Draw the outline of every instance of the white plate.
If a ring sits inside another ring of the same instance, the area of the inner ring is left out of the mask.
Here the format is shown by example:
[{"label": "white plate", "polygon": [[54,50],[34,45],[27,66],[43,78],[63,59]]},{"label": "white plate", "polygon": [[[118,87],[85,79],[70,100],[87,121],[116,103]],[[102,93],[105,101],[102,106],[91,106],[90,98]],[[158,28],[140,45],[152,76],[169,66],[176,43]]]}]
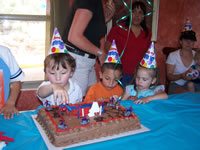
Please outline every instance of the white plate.
[{"label": "white plate", "polygon": [[36,119],[37,115],[32,115],[32,117],[40,133],[48,148],[48,150],[60,150],[68,148],[76,147],[78,146],[90,144],[100,142],[114,139],[127,136],[136,134],[144,132],[151,131],[148,128],[142,125],[141,124],[141,128],[137,130],[125,132],[118,134],[110,136],[104,137],[103,137],[96,139],[86,141],[75,144],[69,145],[65,147],[55,147],[49,140],[45,132],[41,126],[37,121]]}]

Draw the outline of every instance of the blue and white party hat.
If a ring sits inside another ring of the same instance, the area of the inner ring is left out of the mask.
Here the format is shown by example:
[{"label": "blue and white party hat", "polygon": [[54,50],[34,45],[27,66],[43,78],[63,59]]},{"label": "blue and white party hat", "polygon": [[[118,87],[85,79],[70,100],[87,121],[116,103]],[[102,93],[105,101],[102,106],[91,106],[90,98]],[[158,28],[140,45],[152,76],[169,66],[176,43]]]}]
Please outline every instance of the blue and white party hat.
[{"label": "blue and white party hat", "polygon": [[105,59],[104,63],[114,63],[121,64],[120,58],[118,53],[116,45],[115,40],[113,40],[112,44],[108,53],[106,60]]},{"label": "blue and white party hat", "polygon": [[155,55],[154,42],[152,42],[149,48],[145,54],[143,58],[140,63],[140,65],[146,68],[151,68],[149,69],[157,68],[156,58]]}]

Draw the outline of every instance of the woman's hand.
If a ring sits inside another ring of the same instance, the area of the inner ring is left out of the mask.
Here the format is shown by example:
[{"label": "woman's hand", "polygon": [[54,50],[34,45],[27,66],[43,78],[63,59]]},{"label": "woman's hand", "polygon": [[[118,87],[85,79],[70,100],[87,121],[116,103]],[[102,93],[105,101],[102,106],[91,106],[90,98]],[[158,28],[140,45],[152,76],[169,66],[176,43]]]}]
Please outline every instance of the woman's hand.
[{"label": "woman's hand", "polygon": [[103,50],[103,52],[101,56],[98,56],[98,57],[100,64],[100,65],[104,65],[103,64],[106,58],[106,54]]},{"label": "woman's hand", "polygon": [[191,80],[193,78],[191,76],[187,76],[187,74],[191,71],[189,70],[185,72],[186,73],[181,74],[181,78],[184,80]]},{"label": "woman's hand", "polygon": [[110,0],[106,3],[105,10],[105,22],[107,23],[111,20],[115,13],[116,9],[114,2],[111,0]]}]

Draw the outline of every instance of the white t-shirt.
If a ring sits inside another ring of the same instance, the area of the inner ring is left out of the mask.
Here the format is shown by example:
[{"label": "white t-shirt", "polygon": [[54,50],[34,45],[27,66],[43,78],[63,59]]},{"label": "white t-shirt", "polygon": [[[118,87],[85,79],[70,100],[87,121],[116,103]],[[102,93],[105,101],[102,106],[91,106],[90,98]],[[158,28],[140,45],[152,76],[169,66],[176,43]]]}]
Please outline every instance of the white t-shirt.
[{"label": "white t-shirt", "polygon": [[15,58],[11,52],[8,48],[0,45],[0,58],[2,58],[2,59],[7,65],[10,70],[10,82],[19,81],[23,79],[24,75],[23,71],[21,69],[18,65]]},{"label": "white t-shirt", "polygon": [[[70,88],[69,89],[67,92],[69,96],[69,103],[70,103],[74,104],[82,101],[82,93],[81,89],[77,83],[72,81],[73,80],[69,79]],[[45,98],[42,98],[38,96],[38,93],[37,95],[38,97],[42,102],[44,106],[47,99],[48,100],[50,104],[51,105],[55,105],[54,97],[52,93],[50,96],[49,96]],[[51,84],[50,81],[44,81],[44,83],[43,81],[39,87],[38,86],[38,90],[40,86]],[[58,102],[57,103],[58,105]]]},{"label": "white t-shirt", "polygon": [[[192,63],[187,67],[186,68],[181,59],[180,53],[180,50],[181,49],[177,50],[173,52],[170,53],[166,61],[166,65],[167,64],[175,65],[175,68],[173,74],[176,75],[181,74],[185,72],[194,64],[195,64],[194,60],[192,60]],[[187,81],[182,79],[178,79],[180,80],[172,81],[173,82],[174,82],[179,85],[183,86]],[[195,51],[191,51],[193,52],[193,55],[195,55]]]}]

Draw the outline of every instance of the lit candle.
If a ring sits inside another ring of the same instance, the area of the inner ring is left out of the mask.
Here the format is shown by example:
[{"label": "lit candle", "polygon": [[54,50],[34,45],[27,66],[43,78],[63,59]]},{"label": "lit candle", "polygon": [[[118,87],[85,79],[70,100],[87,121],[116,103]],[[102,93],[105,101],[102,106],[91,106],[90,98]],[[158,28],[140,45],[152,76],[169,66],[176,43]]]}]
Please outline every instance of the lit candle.
[{"label": "lit candle", "polygon": [[82,107],[82,116],[84,116],[84,109]]}]

